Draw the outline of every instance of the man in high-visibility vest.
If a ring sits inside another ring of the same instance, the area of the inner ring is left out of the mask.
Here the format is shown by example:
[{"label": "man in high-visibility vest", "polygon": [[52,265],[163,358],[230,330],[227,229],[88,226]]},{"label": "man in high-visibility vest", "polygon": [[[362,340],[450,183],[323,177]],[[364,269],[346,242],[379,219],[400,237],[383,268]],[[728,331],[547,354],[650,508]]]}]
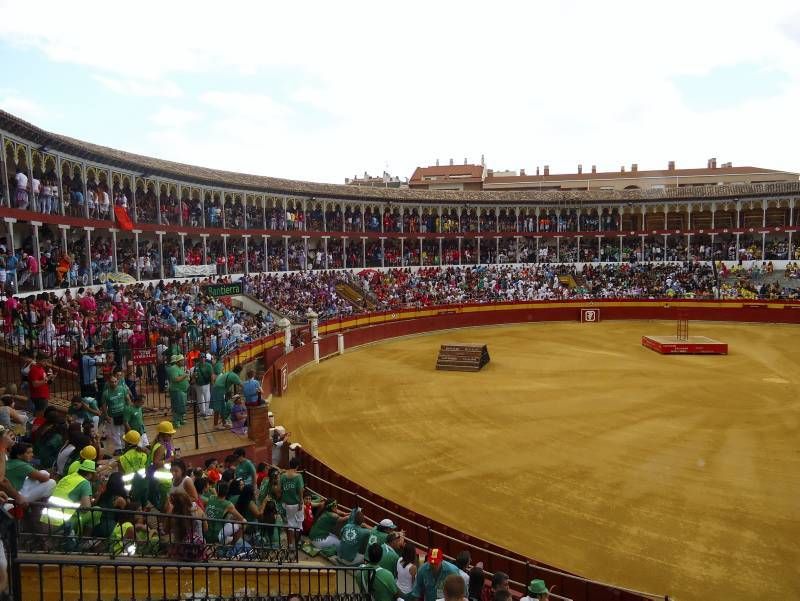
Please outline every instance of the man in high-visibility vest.
[{"label": "man in high-visibility vest", "polygon": [[146,470],[146,475],[148,483],[148,490],[147,501],[155,508],[162,509],[170,488],[172,479],[170,460],[173,456],[172,436],[177,432],[170,421],[163,421],[157,425],[157,435],[149,453]]},{"label": "man in high-visibility vest", "polygon": [[136,430],[129,430],[123,437],[125,448],[124,453],[117,458],[117,465],[123,476],[123,483],[131,498],[143,504],[146,504],[147,488],[145,477],[148,460],[148,454],[138,446],[142,437]]},{"label": "man in high-visibility vest", "polygon": [[[76,472],[66,476],[59,481],[48,500],[47,505],[42,511],[41,522],[50,525],[51,531],[62,527],[71,533],[74,529],[81,530],[83,526],[91,524],[92,518],[90,510],[92,490],[91,482],[94,478],[96,473],[96,465],[94,461],[86,459],[81,462]],[[85,508],[87,511],[78,511]],[[76,511],[78,515],[76,520]]]}]

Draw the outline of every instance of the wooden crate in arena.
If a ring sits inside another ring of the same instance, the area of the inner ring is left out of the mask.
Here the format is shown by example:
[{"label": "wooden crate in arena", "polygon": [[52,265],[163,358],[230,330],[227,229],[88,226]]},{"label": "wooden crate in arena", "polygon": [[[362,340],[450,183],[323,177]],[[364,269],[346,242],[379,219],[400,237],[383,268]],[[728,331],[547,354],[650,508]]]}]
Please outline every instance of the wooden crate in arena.
[{"label": "wooden crate in arena", "polygon": [[478,371],[490,361],[487,344],[443,344],[440,348],[435,369],[441,370],[462,371]]}]

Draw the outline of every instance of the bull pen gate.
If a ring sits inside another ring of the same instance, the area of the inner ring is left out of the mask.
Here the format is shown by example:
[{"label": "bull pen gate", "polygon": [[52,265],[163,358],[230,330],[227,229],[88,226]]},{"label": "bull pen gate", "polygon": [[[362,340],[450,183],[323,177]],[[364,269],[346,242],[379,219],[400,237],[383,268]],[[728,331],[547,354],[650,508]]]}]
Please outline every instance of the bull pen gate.
[{"label": "bull pen gate", "polygon": [[[122,369],[132,393],[145,396],[144,411],[145,426],[149,426],[170,416],[171,404],[167,390],[166,367],[170,356],[175,354],[208,353],[212,347],[213,330],[202,324],[185,324],[177,328],[161,327],[152,320],[121,322],[91,323],[87,326],[76,326],[61,332],[49,327],[49,320],[42,324],[29,322],[21,312],[15,312],[10,324],[3,322],[0,338],[0,385],[16,384],[18,395],[29,396],[27,377],[23,371],[35,359],[53,371],[55,378],[50,384],[50,405],[66,410],[73,396],[82,395],[82,359],[92,347],[96,350],[93,354],[97,361],[98,394],[104,381],[115,370]],[[194,387],[190,386],[187,413],[195,410]],[[194,432],[176,438],[197,437],[197,427]],[[157,357],[158,349],[165,349],[164,358]]]}]

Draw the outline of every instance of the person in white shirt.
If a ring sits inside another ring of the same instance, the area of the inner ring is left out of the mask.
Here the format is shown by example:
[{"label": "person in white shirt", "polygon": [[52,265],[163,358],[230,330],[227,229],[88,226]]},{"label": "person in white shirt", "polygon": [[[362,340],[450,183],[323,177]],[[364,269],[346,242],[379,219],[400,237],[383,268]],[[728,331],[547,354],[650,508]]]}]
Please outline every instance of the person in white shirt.
[{"label": "person in white shirt", "polygon": [[17,169],[15,177],[16,189],[16,203],[18,208],[22,209],[26,209],[29,203],[28,184],[28,178],[21,169]]},{"label": "person in white shirt", "polygon": [[99,216],[102,218],[107,218],[109,214],[110,210],[110,199],[108,193],[105,191],[98,190],[98,194]]},{"label": "person in white shirt", "polygon": [[31,181],[31,189],[34,205],[34,206],[38,206],[38,201],[41,190],[41,184],[40,180],[35,177]]}]

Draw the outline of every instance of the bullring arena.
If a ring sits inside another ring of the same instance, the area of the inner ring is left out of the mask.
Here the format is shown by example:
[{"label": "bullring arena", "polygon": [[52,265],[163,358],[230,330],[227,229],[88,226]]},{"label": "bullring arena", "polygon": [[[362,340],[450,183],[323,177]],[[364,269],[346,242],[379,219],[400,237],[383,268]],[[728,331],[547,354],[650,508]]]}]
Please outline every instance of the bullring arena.
[{"label": "bullring arena", "polygon": [[[369,537],[385,534],[409,547],[412,562],[458,561],[473,575],[475,601],[516,600],[546,586],[553,601],[645,601],[800,597],[798,413],[800,306],[800,182],[795,174],[751,167],[698,169],[572,174],[563,188],[548,172],[513,185],[478,164],[469,189],[405,188],[310,183],[208,169],[110,149],[49,132],[0,111],[2,308],[0,377],[6,402],[25,413],[13,427],[32,450],[3,438],[18,470],[34,465],[50,470],[32,504],[16,489],[0,539],[8,553],[8,589],[14,601],[147,601],[244,597],[254,600],[371,601],[376,566],[364,563]],[[491,361],[474,373],[436,370],[441,346],[487,345]],[[297,463],[315,505],[303,538],[292,494]],[[342,556],[341,532],[362,507],[364,529],[355,566]],[[490,584],[504,572],[509,577],[510,599]],[[676,354],[665,356],[643,345],[646,336]],[[148,485],[136,496],[124,486],[139,477]],[[406,598],[435,601],[439,588]],[[246,484],[261,462],[261,485]],[[109,411],[92,412],[97,395]],[[126,422],[141,407],[141,423]]]},{"label": "bullring arena", "polygon": [[[641,333],[672,332],[674,321],[635,321],[597,323],[551,322],[458,329],[372,344],[302,370],[291,381],[288,393],[273,405],[312,453],[368,489],[468,533],[554,565],[569,566],[581,575],[641,590],[666,590],[679,599],[741,598],[763,595],[789,599],[800,594],[796,577],[798,550],[797,372],[800,361],[797,325],[692,322],[692,330],[729,342],[729,356],[662,356],[640,346]],[[433,366],[439,343],[488,343],[493,361],[479,373],[435,372]]]}]

